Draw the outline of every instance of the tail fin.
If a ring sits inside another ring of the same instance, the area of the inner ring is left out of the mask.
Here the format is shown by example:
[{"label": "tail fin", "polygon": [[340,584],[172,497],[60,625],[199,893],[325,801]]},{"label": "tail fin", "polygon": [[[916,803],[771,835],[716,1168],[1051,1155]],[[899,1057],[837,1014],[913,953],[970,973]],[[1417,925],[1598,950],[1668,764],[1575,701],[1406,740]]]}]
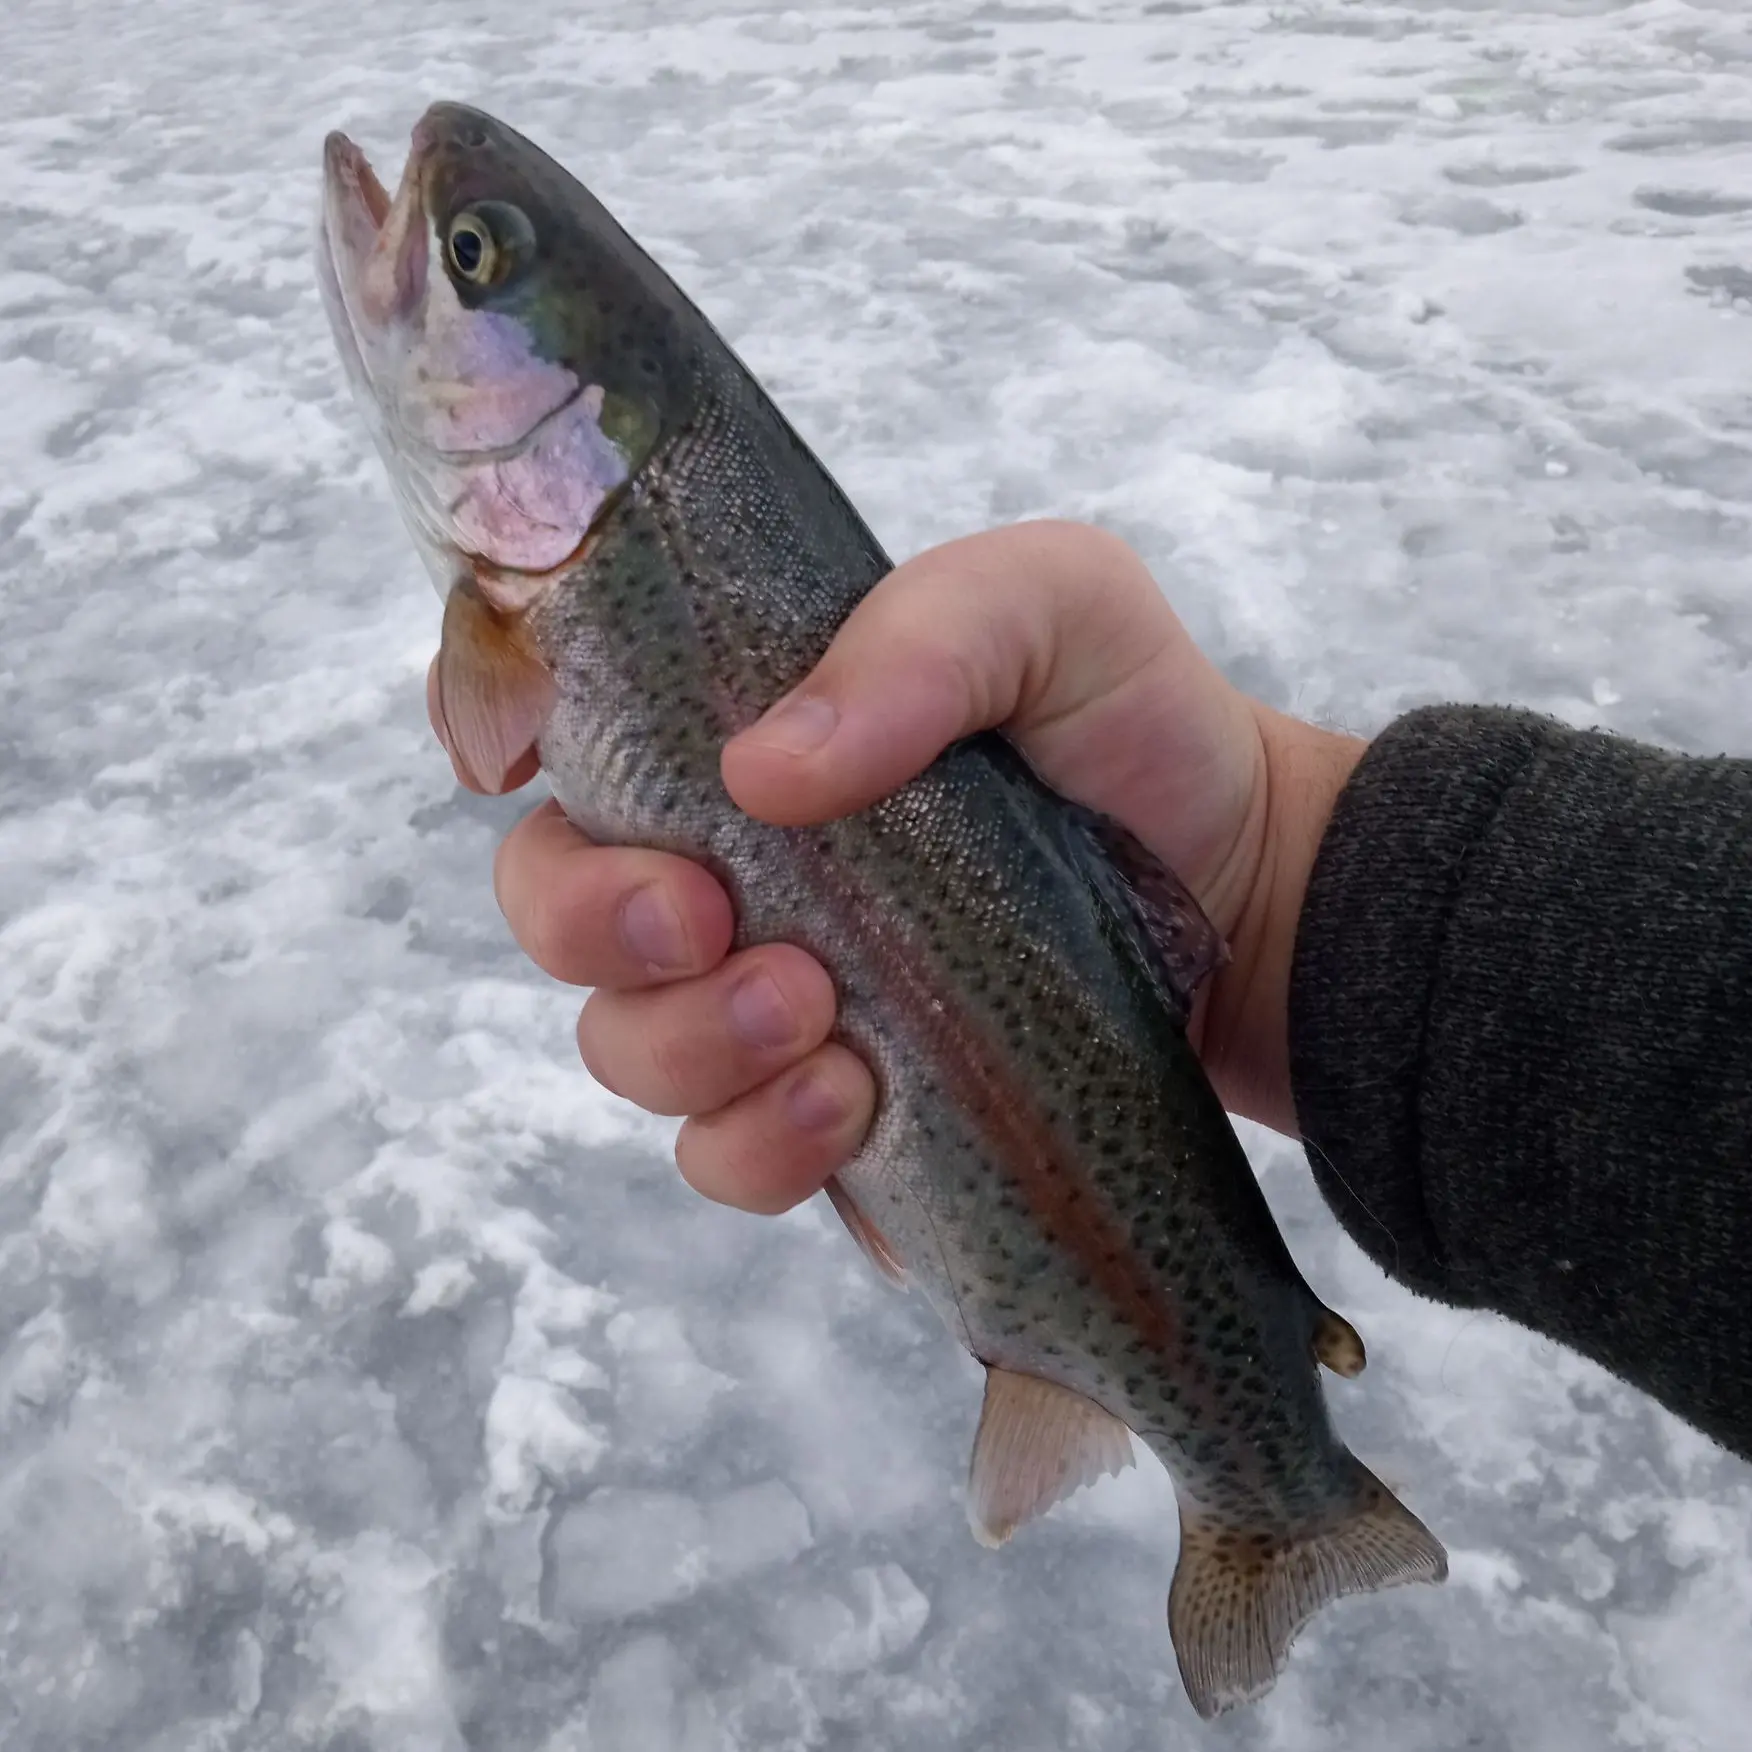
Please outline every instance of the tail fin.
[{"label": "tail fin", "polygon": [[1359,1462],[1354,1462],[1356,1486],[1352,1507],[1342,1518],[1301,1534],[1286,1535],[1251,1530],[1181,1510],[1181,1550],[1168,1602],[1170,1632],[1189,1700],[1206,1719],[1264,1695],[1281,1672],[1294,1637],[1322,1606],[1335,1599],[1412,1582],[1441,1582],[1447,1574],[1447,1556],[1440,1542]]}]

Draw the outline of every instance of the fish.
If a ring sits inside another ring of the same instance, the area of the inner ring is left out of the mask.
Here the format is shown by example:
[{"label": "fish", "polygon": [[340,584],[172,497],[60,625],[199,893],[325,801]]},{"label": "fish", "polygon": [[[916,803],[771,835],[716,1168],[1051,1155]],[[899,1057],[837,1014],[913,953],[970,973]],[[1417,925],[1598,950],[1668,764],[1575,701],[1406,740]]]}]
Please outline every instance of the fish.
[{"label": "fish", "polygon": [[973,1533],[994,1547],[1087,1483],[1130,1466],[1139,1440],[1164,1463],[1177,1496],[1180,1544],[1166,1604],[1169,1634],[1189,1701],[1207,1719],[1268,1692],[1299,1630],[1330,1600],[1446,1576],[1443,1545],[1347,1447],[1332,1423],[1320,1369],[1353,1377],[1365,1363],[1361,1338],[1302,1278],[1185,1030],[1195,993],[1226,952],[1191,892],[1125,828],[1054,793],[1001,732],[966,737],[895,793],[845,820],[796,829],[758,823],[734,807],[719,773],[723,745],[806,678],[855,604],[893,568],[847,497],[701,310],[569,171],[513,129],[467,105],[438,102],[418,122],[393,196],[344,134],[327,137],[318,273],[340,356],[410,531],[444,601],[436,715],[452,757],[486,789],[499,789],[533,750],[564,813],[592,839],[684,853],[714,872],[734,899],[738,944],[794,942],[823,962],[838,990],[838,1035],[872,1066],[879,1096],[866,1142],[825,1192],[877,1271],[920,1292],[986,1374],[964,1497]]}]

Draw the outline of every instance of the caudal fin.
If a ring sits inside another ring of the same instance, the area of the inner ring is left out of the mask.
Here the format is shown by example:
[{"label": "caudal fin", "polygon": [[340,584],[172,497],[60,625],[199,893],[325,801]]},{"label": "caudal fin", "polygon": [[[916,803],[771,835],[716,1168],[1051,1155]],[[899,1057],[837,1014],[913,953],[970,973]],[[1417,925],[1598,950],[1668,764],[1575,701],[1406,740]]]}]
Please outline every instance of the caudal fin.
[{"label": "caudal fin", "polygon": [[1355,1506],[1341,1519],[1293,1537],[1251,1530],[1182,1509],[1180,1553],[1168,1605],[1170,1631],[1187,1694],[1200,1715],[1208,1719],[1264,1695],[1276,1681],[1295,1635],[1322,1606],[1335,1599],[1413,1582],[1442,1582],[1448,1571],[1443,1545],[1364,1467],[1355,1461]]}]

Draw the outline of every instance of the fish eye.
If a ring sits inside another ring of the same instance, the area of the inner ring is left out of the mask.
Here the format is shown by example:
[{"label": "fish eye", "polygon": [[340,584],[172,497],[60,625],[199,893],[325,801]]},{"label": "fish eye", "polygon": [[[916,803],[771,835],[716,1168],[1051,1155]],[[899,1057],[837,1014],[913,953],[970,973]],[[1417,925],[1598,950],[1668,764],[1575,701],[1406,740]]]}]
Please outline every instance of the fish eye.
[{"label": "fish eye", "polygon": [[528,217],[517,207],[501,201],[480,201],[462,210],[451,221],[445,240],[446,264],[457,279],[481,288],[502,285],[532,258],[536,238]]},{"label": "fish eye", "polygon": [[450,265],[459,277],[472,284],[487,285],[494,280],[499,251],[491,230],[479,214],[464,211],[451,222],[446,244]]}]

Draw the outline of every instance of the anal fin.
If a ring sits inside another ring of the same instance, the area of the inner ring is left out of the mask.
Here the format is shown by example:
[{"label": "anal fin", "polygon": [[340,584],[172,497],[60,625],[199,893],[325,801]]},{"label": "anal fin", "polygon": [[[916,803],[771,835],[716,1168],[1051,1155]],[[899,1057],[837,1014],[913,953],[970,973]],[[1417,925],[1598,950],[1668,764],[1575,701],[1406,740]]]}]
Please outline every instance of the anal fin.
[{"label": "anal fin", "polygon": [[832,1206],[867,1258],[884,1277],[898,1286],[905,1287],[908,1281],[904,1266],[884,1236],[870,1221],[837,1177],[828,1178],[823,1188]]},{"label": "anal fin", "polygon": [[999,1547],[1015,1530],[1087,1484],[1133,1465],[1132,1438],[1127,1426],[1084,1396],[1032,1376],[988,1365],[985,1397],[970,1464],[966,1503],[970,1525],[981,1545]]}]

